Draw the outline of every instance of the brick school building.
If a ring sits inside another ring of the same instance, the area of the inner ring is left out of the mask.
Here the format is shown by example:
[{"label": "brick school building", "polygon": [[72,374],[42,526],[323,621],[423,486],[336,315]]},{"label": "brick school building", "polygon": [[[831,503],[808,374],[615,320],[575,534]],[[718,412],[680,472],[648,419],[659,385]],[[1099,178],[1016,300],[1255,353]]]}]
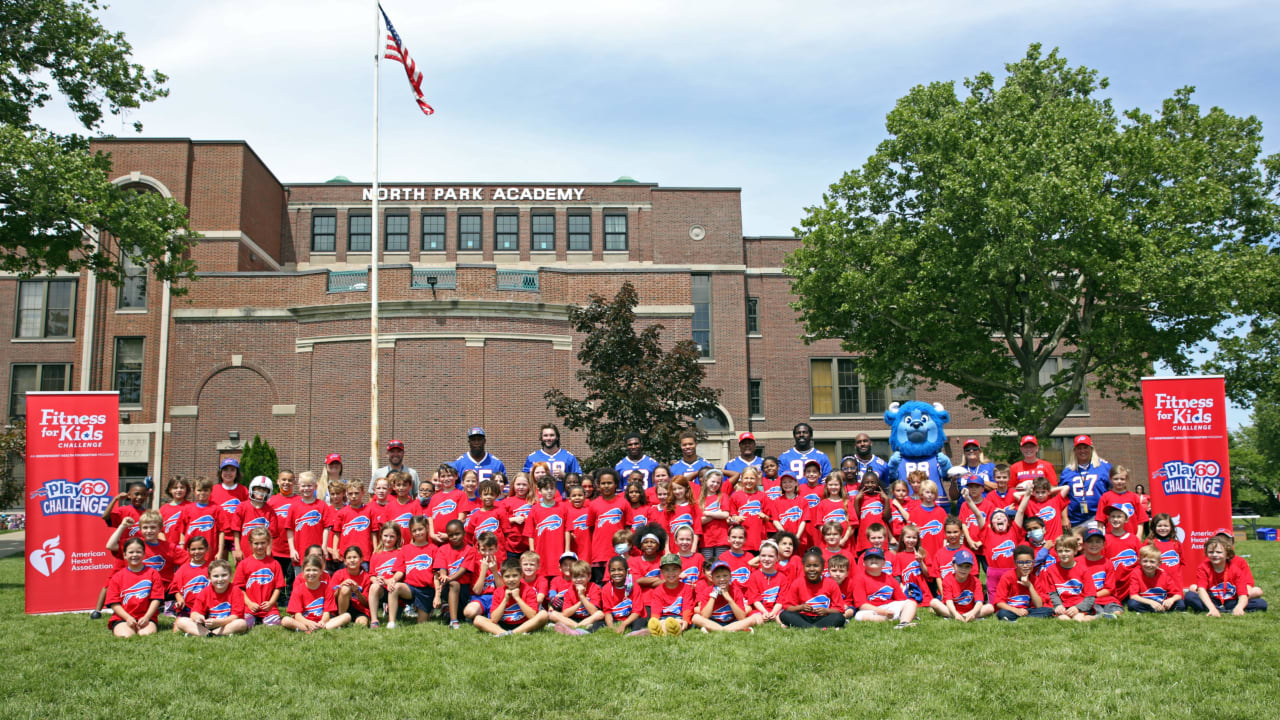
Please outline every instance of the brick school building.
[{"label": "brick school building", "polygon": [[[167,299],[166,288],[139,268],[120,289],[82,273],[26,280],[0,276],[0,305],[15,317],[8,341],[0,344],[9,384],[8,417],[23,416],[25,390],[121,390],[121,477],[214,474],[220,456],[235,455],[257,433],[277,448],[282,468],[319,470],[326,453],[342,453],[349,477],[365,475],[369,421],[369,278],[372,226],[377,221],[383,254],[379,272],[381,437],[406,442],[406,464],[428,470],[465,452],[467,427],[484,426],[490,451],[516,470],[538,443],[538,426],[554,420],[542,397],[548,388],[574,388],[580,338],[568,327],[567,308],[632,281],[639,294],[638,323],[662,323],[666,341],[693,337],[702,347],[708,384],[723,391],[720,412],[705,421],[704,457],[720,465],[737,453],[735,434],[750,429],[766,455],[791,447],[791,428],[801,420],[814,426],[816,444],[835,460],[851,452],[855,434],[869,432],[882,456],[888,454],[883,410],[894,400],[942,401],[954,418],[946,428],[957,463],[964,437],[989,438],[990,426],[956,399],[955,388],[869,387],[858,374],[857,360],[831,339],[804,345],[782,266],[798,239],[743,234],[740,189],[671,187],[623,178],[613,182],[535,183],[385,182],[379,218],[371,218],[369,186],[340,179],[324,183],[283,183],[243,141],[98,140],[93,147],[112,153],[116,183],[176,198],[190,209],[191,227],[205,236],[190,252],[200,271],[185,297]],[[1092,392],[1041,453],[1060,467],[1073,434],[1090,433],[1101,456],[1146,477],[1142,414]],[[581,437],[566,432],[563,445],[579,455],[588,454]]]}]

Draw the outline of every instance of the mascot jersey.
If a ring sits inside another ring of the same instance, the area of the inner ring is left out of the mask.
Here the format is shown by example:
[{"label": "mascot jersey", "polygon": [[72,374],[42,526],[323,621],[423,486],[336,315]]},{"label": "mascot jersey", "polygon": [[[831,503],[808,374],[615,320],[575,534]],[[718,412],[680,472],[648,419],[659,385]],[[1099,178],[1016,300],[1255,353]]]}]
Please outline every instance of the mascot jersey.
[{"label": "mascot jersey", "polygon": [[908,474],[914,471],[924,472],[939,488],[938,504],[949,513],[949,499],[943,489],[942,482],[951,466],[951,462],[943,450],[947,439],[942,426],[950,422],[950,414],[939,404],[929,404],[917,401],[911,401],[906,403],[893,403],[884,414],[884,420],[890,427],[890,446],[894,451],[887,463],[886,472],[892,480],[906,480]]}]

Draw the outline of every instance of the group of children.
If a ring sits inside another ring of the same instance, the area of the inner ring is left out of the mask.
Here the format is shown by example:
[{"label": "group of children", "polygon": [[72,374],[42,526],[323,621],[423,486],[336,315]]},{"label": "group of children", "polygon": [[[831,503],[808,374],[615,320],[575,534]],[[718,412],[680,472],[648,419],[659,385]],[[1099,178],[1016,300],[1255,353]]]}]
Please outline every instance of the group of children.
[{"label": "group of children", "polygon": [[1192,609],[1214,616],[1267,609],[1245,559],[1235,556],[1229,531],[1208,540],[1193,584],[1184,583],[1183,546],[1168,514],[1150,518],[1150,538],[1121,481],[1094,521],[1073,528],[1066,522],[1066,493],[1042,477],[1011,489],[1009,468],[998,464],[993,479],[967,478],[956,515],[939,505],[938,486],[918,471],[884,489],[876,473],[822,475],[815,462],[804,467],[805,479],[749,466],[729,485],[714,467],[678,477],[655,470],[652,488],[634,480],[623,486],[617,471],[605,468],[562,490],[544,462],[506,484],[444,466],[415,489],[409,474],[397,471],[375,481],[370,499],[360,483],[330,482],[321,497],[314,473],[281,473],[275,483],[262,476],[241,487],[238,464],[229,459],[219,469],[219,481],[172,479],[165,490],[171,501],[158,510],[145,510],[145,491],[135,488],[117,498],[103,516],[115,527],[106,545],[120,564],[101,598],[111,609],[110,628],[119,636],[154,633],[161,613],[174,615],[174,632],[216,636],[245,632],[256,625],[278,625],[308,633],[350,625],[393,628],[408,615],[421,623],[437,615],[455,629],[466,623],[492,635],[523,634],[549,625],[562,634],[577,635],[604,629],[636,635],[677,635],[694,626],[704,632],[747,631],[767,622],[798,628],[843,626],[847,621],[886,621],[910,628],[921,610],[961,622],[1042,616],[1082,622],[1122,612],[1164,612]]}]

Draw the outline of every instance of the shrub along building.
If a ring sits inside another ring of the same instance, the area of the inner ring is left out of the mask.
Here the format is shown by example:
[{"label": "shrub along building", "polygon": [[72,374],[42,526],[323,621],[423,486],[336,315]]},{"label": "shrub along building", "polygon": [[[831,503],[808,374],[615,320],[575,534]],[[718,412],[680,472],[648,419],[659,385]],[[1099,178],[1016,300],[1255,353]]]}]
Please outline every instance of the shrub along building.
[{"label": "shrub along building", "polygon": [[[611,297],[626,280],[638,288],[638,323],[662,323],[666,342],[691,337],[700,344],[709,385],[723,391],[719,413],[702,421],[708,435],[701,454],[719,464],[736,454],[735,433],[751,430],[765,453],[776,455],[792,445],[791,428],[801,420],[813,425],[817,445],[834,458],[851,452],[855,434],[869,432],[881,455],[888,454],[883,410],[894,400],[940,401],[952,412],[950,453],[958,462],[964,437],[989,438],[990,426],[958,401],[955,388],[870,387],[858,375],[858,361],[829,339],[805,345],[781,267],[796,238],[743,235],[740,189],[668,187],[621,178],[615,182],[542,183],[385,182],[377,220],[371,217],[370,186],[339,179],[324,183],[282,183],[245,142],[178,139],[98,140],[94,148],[112,153],[116,183],[177,198],[189,208],[192,228],[205,236],[190,252],[199,271],[186,296],[174,298],[140,267],[117,289],[83,273],[25,280],[0,277],[0,303],[15,316],[11,338],[0,346],[9,375],[8,416],[24,415],[24,390],[120,390],[122,476],[213,474],[220,456],[236,453],[257,433],[277,448],[281,468],[319,469],[326,453],[342,453],[349,476],[366,476],[369,418],[369,277],[373,222],[379,222],[381,438],[405,441],[406,463],[425,470],[465,452],[467,428],[484,426],[490,450],[514,470],[537,445],[539,425],[554,420],[542,396],[549,387],[576,388],[578,338],[568,325],[566,308],[596,293]],[[1101,455],[1146,474],[1141,414],[1093,393],[1061,426],[1043,454],[1060,466],[1071,435],[1090,432]],[[581,438],[566,433],[563,445],[584,456]]]}]

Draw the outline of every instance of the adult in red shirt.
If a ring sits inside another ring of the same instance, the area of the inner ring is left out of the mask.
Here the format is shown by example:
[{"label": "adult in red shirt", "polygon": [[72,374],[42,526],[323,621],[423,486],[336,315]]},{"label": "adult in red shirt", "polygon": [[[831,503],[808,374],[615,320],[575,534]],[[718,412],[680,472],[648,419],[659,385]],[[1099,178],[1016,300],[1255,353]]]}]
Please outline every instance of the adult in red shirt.
[{"label": "adult in red shirt", "polygon": [[1026,435],[1021,438],[1021,450],[1023,459],[1010,465],[1011,484],[1015,487],[1019,487],[1022,483],[1033,480],[1038,477],[1043,477],[1049,480],[1051,486],[1056,486],[1058,482],[1058,476],[1052,464],[1038,457],[1038,439],[1033,435]]}]

